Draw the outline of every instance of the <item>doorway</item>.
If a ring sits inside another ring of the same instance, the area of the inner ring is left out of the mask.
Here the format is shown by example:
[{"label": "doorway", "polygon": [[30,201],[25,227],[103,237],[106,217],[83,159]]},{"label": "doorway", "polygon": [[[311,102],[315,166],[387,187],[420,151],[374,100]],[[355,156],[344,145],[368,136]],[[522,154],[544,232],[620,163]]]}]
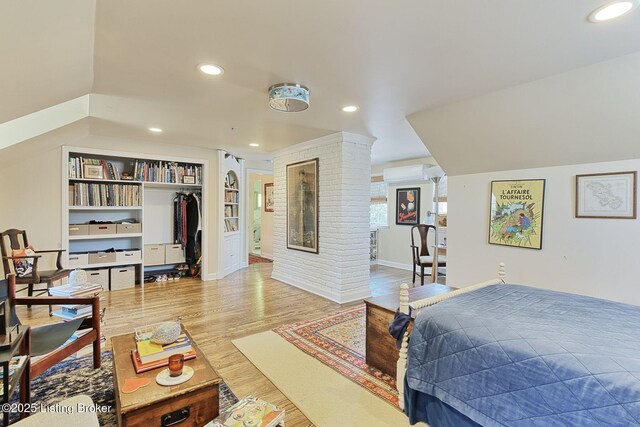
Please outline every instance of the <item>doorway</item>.
[{"label": "doorway", "polygon": [[272,191],[265,191],[265,187],[269,190],[273,190],[273,175],[269,173],[261,173],[257,172],[249,172],[249,181],[248,194],[249,198],[248,209],[248,227],[247,244],[249,259],[249,263],[262,262],[269,262],[273,257],[273,205],[265,206],[265,194],[268,193],[272,201]]}]

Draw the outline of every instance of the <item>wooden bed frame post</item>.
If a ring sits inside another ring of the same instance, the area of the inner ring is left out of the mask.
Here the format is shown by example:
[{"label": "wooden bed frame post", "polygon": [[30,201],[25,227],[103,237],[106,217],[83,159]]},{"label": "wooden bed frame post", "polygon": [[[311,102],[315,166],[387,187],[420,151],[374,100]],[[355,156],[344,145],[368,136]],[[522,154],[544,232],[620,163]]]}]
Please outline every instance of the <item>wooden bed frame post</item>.
[{"label": "wooden bed frame post", "polygon": [[[400,302],[399,311],[408,315],[411,307],[416,311],[416,316],[418,310],[438,303],[458,295],[488,286],[505,283],[506,273],[505,263],[501,262],[498,267],[498,278],[459,289],[454,291],[415,301],[410,306],[409,301],[408,285],[404,283],[400,285]],[[399,398],[399,405],[400,409],[404,410],[404,380],[407,364],[409,335],[408,328],[404,335],[397,364],[396,382]]]},{"label": "wooden bed frame post", "polygon": [[[398,402],[400,409],[404,410],[404,373],[406,370],[409,332],[408,334],[408,328],[403,337],[398,362],[397,360],[396,382],[399,398]],[[401,313],[409,314],[410,310],[409,303],[409,285],[403,282],[400,286],[400,290],[399,309]],[[403,372],[402,376],[397,375]]]}]

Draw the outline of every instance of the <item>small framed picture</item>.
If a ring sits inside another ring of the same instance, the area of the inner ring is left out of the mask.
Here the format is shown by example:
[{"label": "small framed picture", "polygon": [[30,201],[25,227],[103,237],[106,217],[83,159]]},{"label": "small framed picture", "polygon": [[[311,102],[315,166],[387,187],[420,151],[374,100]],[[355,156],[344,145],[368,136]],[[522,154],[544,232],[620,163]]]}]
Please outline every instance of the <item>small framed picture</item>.
[{"label": "small framed picture", "polygon": [[636,219],[636,188],[637,172],[632,170],[627,172],[618,172],[594,174],[576,175],[575,218],[603,218]]},{"label": "small framed picture", "polygon": [[84,165],[84,178],[89,179],[104,179],[102,166],[98,165]]},{"label": "small framed picture", "polygon": [[183,183],[186,184],[195,184],[195,176],[191,175],[184,175],[183,178]]},{"label": "small framed picture", "polygon": [[272,183],[267,183],[265,184],[264,185],[264,211],[267,212],[274,212],[274,184]]}]

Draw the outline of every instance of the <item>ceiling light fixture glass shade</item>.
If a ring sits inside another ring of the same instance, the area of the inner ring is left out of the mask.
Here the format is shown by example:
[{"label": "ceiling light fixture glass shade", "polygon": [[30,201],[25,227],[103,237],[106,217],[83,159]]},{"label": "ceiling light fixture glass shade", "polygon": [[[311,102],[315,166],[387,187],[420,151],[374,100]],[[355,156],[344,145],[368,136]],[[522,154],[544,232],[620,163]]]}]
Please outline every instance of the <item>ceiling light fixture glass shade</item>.
[{"label": "ceiling light fixture glass shade", "polygon": [[309,97],[310,93],[308,88],[299,84],[291,83],[280,83],[270,87],[268,92],[269,98],[269,106],[275,110],[285,112],[298,112],[306,110],[309,106]]},{"label": "ceiling light fixture glass shade", "polygon": [[638,0],[624,0],[620,1],[611,2],[593,11],[588,17],[589,21],[595,23],[607,21],[621,16],[629,12],[638,6]]}]

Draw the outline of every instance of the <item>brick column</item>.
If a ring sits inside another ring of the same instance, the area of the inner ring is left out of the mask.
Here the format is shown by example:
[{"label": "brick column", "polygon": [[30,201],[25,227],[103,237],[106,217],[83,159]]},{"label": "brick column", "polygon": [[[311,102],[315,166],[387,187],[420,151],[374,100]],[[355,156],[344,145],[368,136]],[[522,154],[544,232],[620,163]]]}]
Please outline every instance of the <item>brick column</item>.
[{"label": "brick column", "polygon": [[[274,256],[273,278],[341,303],[370,297],[369,278],[369,229],[371,150],[373,139],[358,135],[341,132],[279,150],[274,155],[274,191],[275,195],[274,218]],[[286,165],[314,158],[319,158],[319,255],[287,249]]]}]

